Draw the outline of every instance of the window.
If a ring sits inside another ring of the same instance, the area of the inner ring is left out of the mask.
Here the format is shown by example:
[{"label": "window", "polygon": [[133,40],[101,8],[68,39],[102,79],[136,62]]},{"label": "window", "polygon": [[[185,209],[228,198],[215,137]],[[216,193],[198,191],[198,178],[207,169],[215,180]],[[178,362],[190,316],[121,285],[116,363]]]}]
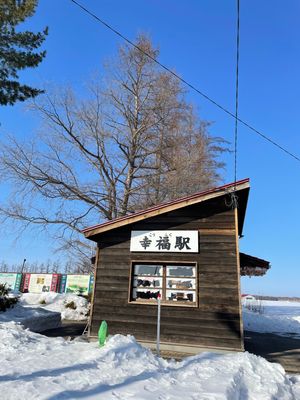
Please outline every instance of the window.
[{"label": "window", "polygon": [[148,263],[133,263],[132,268],[131,301],[151,304],[156,303],[156,299],[160,293],[163,304],[177,305],[197,305],[197,297],[196,264],[185,264],[163,263],[152,264]]}]

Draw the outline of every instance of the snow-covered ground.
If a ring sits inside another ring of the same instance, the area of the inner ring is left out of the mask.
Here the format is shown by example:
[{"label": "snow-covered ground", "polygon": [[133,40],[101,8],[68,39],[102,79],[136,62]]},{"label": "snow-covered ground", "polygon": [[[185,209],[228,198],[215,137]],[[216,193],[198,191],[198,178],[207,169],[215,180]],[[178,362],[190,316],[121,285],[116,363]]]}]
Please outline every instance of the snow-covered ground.
[{"label": "snow-covered ground", "polygon": [[[243,315],[244,329],[249,331],[275,333],[282,335],[292,335],[300,338],[300,302],[276,301],[248,301],[246,305],[243,308]],[[259,311],[251,311],[251,308],[253,308]]]},{"label": "snow-covered ground", "polygon": [[51,329],[61,326],[61,314],[58,312],[54,312],[41,308],[24,307],[18,304],[13,308],[10,309],[5,312],[0,312],[0,324],[8,324],[12,321],[22,325],[27,328],[34,332],[40,332],[44,330]]},{"label": "snow-covered ground", "polygon": [[61,320],[86,320],[89,306],[86,299],[73,294],[61,294],[49,292],[51,293],[33,294],[28,293],[22,295],[18,303],[13,307],[4,312],[0,312],[0,324],[14,321],[35,332],[40,332],[47,329],[52,329],[61,326]]},{"label": "snow-covered ground", "polygon": [[138,345],[133,337],[117,335],[111,337],[103,348],[99,348],[97,343],[89,343],[81,340],[67,341],[61,338],[50,338],[25,330],[21,326],[12,322],[8,324],[0,324],[0,391],[2,400],[35,399],[60,400],[64,399],[107,400],[143,400],[174,400],[178,399],[203,400],[233,400],[237,399],[258,400],[290,400],[300,399],[300,378],[287,376],[281,366],[269,363],[262,358],[246,353],[234,353],[223,355],[211,353],[206,353],[186,358],[182,362],[167,361],[154,355],[148,350]]},{"label": "snow-covered ground", "polygon": [[[104,348],[99,348],[97,343],[89,343],[82,339],[67,341],[62,338],[49,338],[24,329],[24,314],[37,322],[43,318],[51,320],[51,315],[62,315],[64,319],[85,319],[88,311],[88,305],[85,299],[74,295],[62,295],[54,293],[24,294],[15,308],[0,314],[0,398],[4,400],[33,399],[61,400],[65,399],[108,400],[126,399],[139,400],[174,400],[178,399],[203,400],[233,400],[237,399],[258,400],[293,400],[300,399],[300,376],[289,377],[280,365],[268,363],[265,359],[248,353],[233,353],[224,355],[213,353],[204,353],[186,358],[180,362],[165,360],[154,355],[148,350],[139,345],[132,336],[117,335],[110,337]],[[264,309],[262,314],[244,309],[244,328],[261,332],[300,333],[300,304],[284,302],[263,302],[259,308]]]},{"label": "snow-covered ground", "polygon": [[39,294],[27,293],[22,295],[20,300],[20,304],[25,307],[41,307],[44,309],[61,313],[62,320],[87,320],[87,318],[89,307],[88,301],[84,298],[80,296],[73,294],[62,294],[51,292],[47,292]]}]

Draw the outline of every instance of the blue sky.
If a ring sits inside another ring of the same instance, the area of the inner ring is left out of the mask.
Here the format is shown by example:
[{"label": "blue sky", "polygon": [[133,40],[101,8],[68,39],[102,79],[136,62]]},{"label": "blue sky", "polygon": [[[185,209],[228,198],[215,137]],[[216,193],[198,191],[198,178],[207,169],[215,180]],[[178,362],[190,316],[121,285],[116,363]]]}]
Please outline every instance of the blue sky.
[{"label": "blue sky", "polygon": [[[160,61],[177,71],[180,75],[228,109],[234,111],[235,87],[235,32],[236,0],[187,0],[183,2],[171,0],[126,0],[104,0],[100,1],[80,0],[82,4],[133,40],[139,32],[147,32],[160,49]],[[241,1],[240,56],[240,117],[271,137],[300,157],[299,129],[300,125],[299,101],[300,85],[300,29],[299,25],[300,3],[296,0]],[[272,268],[264,278],[242,278],[242,291],[263,294],[300,296],[299,228],[300,164],[240,125],[238,143],[238,179],[250,178],[251,188],[244,230],[244,237],[240,242],[241,251],[272,261]],[[80,87],[96,69],[102,71],[102,64],[106,58],[114,55],[121,39],[85,14],[69,0],[41,0],[36,13],[24,26],[32,30],[39,30],[48,25],[49,35],[45,44],[48,56],[37,69],[25,71],[22,76],[26,81],[36,85],[52,82]],[[12,225],[10,230],[1,231],[0,252],[3,260],[21,264],[24,257],[33,261],[60,257],[53,253],[53,246],[48,236],[30,230],[16,241],[16,233]],[[11,132],[18,137],[29,137],[39,124],[35,117],[24,109],[24,103],[0,109],[1,133]],[[215,122],[210,130],[213,135],[221,136],[232,143],[234,135],[234,120],[195,93],[189,92],[189,97],[196,105],[202,118]],[[226,157],[227,166],[222,183],[234,181],[233,159],[231,155]],[[1,192],[5,194],[5,185]]]}]

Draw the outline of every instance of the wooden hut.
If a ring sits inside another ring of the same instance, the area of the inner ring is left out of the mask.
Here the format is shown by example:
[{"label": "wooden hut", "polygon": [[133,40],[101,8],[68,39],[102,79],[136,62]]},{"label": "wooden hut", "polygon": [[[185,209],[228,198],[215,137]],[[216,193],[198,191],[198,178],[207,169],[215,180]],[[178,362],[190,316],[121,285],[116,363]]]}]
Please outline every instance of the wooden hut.
[{"label": "wooden hut", "polygon": [[[238,182],[189,196],[163,204],[85,229],[84,233],[87,238],[97,243],[96,272],[89,330],[90,338],[96,337],[101,321],[106,320],[111,334],[133,334],[140,343],[154,348],[156,338],[157,296],[161,294],[161,349],[190,353],[195,353],[204,348],[215,348],[242,351],[243,347],[243,330],[241,312],[240,278],[241,272],[239,245],[239,238],[242,234],[249,190],[249,180],[245,179]],[[255,262],[264,261],[243,254],[243,265],[248,268],[248,272],[256,268]]]}]

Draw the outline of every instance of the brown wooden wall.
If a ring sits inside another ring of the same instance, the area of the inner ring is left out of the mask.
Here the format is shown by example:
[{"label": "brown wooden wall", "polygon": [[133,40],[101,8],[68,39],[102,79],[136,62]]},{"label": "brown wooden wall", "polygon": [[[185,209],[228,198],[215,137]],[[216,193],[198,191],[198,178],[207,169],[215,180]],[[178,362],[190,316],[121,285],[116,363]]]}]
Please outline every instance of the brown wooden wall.
[{"label": "brown wooden wall", "polygon": [[[227,208],[223,197],[205,203],[191,206],[162,215],[99,235],[98,245],[99,249],[94,298],[90,331],[90,336],[96,336],[102,319],[107,321],[110,334],[132,334],[139,340],[156,340],[156,328],[157,306],[147,305],[128,303],[128,296],[131,261],[186,261],[198,263],[198,307],[172,306],[162,305],[161,314],[161,341],[166,342],[238,349],[242,348],[242,340],[240,319],[239,284],[235,211]],[[130,238],[131,230],[159,230],[161,229],[200,230],[200,254],[174,253],[130,253]]]}]

